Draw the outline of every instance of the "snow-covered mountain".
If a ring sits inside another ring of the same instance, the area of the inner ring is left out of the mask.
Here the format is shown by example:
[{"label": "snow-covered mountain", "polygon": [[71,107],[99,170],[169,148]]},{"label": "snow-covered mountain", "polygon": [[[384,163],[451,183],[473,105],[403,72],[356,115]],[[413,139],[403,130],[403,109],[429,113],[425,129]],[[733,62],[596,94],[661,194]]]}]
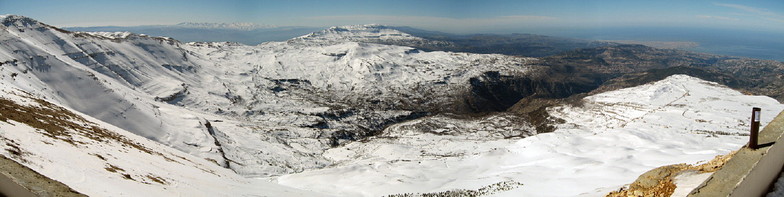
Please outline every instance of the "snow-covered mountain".
[{"label": "snow-covered mountain", "polygon": [[[583,106],[557,106],[546,109],[552,119],[562,119],[555,132],[543,134],[526,116],[502,111],[486,114],[473,114],[479,109],[499,106],[497,102],[510,92],[531,95],[560,88],[569,93],[580,93],[572,88],[531,80],[535,77],[547,77],[546,67],[537,64],[538,59],[503,55],[424,51],[394,43],[450,44],[416,37],[381,25],[367,25],[334,27],[281,42],[270,42],[252,46],[228,42],[182,43],[173,39],[126,32],[68,32],[22,16],[0,15],[0,86],[3,90],[0,132],[5,149],[27,154],[18,155],[8,151],[1,154],[88,195],[113,195],[149,189],[162,196],[181,194],[222,194],[224,187],[237,195],[383,195],[408,192],[435,192],[454,189],[474,189],[489,185],[500,195],[543,194],[537,188],[554,188],[556,184],[574,184],[576,189],[553,192],[553,196],[597,194],[628,182],[646,170],[663,164],[700,161],[741,146],[741,123],[749,106],[762,106],[770,116],[784,107],[770,98],[743,95],[728,88],[686,76],[678,76],[636,88],[613,91],[585,98]],[[56,119],[44,125],[70,125],[74,127],[55,126],[57,134],[29,119],[8,118],[9,112]],[[91,188],[85,179],[110,183],[117,187]],[[85,161],[84,168],[68,172],[80,159]],[[609,144],[612,140],[639,141],[633,144]],[[623,164],[599,156],[627,161]],[[90,131],[101,133],[97,138]]]},{"label": "snow-covered mountain", "polygon": [[422,45],[435,46],[449,46],[453,44],[446,41],[439,41],[426,39],[409,34],[398,30],[392,27],[375,24],[370,24],[366,25],[334,26],[324,30],[305,35],[289,40],[289,42],[298,42],[308,44],[329,44],[342,43],[348,41],[355,42],[374,43],[405,46],[418,46]]},{"label": "snow-covered mountain", "polygon": [[330,41],[337,42],[349,40],[350,41],[386,40],[415,41],[422,41],[423,39],[382,25],[374,24],[370,24],[368,25],[335,26],[334,26],[324,30],[308,34],[294,39],[295,40],[302,40],[311,41],[315,40],[322,41]]},{"label": "snow-covered mountain", "polygon": [[[99,36],[94,34],[65,32],[28,18],[13,15],[3,17],[0,38],[2,42],[0,56],[2,67],[2,82],[13,86],[55,103],[61,104],[144,137],[165,143],[190,153],[205,152],[203,157],[219,159],[218,152],[214,150],[213,139],[205,136],[206,130],[194,128],[202,124],[197,120],[175,114],[167,114],[166,107],[154,101],[155,96],[167,95],[185,88],[183,84],[191,81],[179,73],[200,66],[187,58],[186,51],[179,48],[177,41],[132,34],[127,34],[122,38]],[[203,144],[208,151],[199,151],[187,144]]]},{"label": "snow-covered mountain", "polygon": [[173,25],[153,25],[131,26],[101,26],[79,27],[66,27],[65,29],[70,31],[87,32],[133,32],[139,34],[145,34],[153,36],[160,36],[171,37],[184,42],[237,42],[249,45],[257,45],[261,43],[273,41],[284,41],[299,36],[324,29],[324,27],[290,26],[279,26],[248,23],[212,23],[190,22],[186,22]]}]

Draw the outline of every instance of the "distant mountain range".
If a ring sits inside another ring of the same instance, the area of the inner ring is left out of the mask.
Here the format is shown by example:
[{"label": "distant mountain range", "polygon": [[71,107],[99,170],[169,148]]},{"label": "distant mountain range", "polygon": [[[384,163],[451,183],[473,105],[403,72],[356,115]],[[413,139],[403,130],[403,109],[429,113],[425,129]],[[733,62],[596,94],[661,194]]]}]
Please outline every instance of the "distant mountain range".
[{"label": "distant mountain range", "polygon": [[281,41],[323,29],[323,27],[283,26],[262,25],[251,23],[202,23],[186,22],[173,25],[126,26],[107,26],[85,27],[69,27],[64,29],[72,31],[95,32],[131,32],[153,36],[160,36],[171,37],[184,42],[236,42],[248,45],[256,45],[264,42],[275,41]]},{"label": "distant mountain range", "polygon": [[249,31],[261,29],[268,29],[275,28],[278,26],[271,25],[267,25],[252,23],[207,23],[187,22],[183,22],[173,26],[192,28],[217,29],[229,29],[244,30]]},{"label": "distant mountain range", "polygon": [[[402,26],[385,26],[389,28],[434,41],[449,41],[452,46],[429,46],[423,43],[409,45],[425,50],[443,50],[459,52],[492,53],[533,57],[542,57],[579,48],[606,46],[612,43],[639,44],[659,48],[679,49],[724,55],[784,61],[784,35],[744,30],[727,30],[688,28],[658,28],[650,29],[592,28],[567,31],[550,32],[543,35],[518,33],[512,34],[453,34]],[[150,35],[170,37],[186,42],[219,42],[224,41],[241,43],[247,45],[255,45],[270,41],[284,41],[288,39],[324,29],[327,27],[283,26],[266,25],[251,23],[213,23],[186,22],[174,25],[128,26],[70,27],[64,29],[75,31],[97,31],[106,32],[125,31]]]},{"label": "distant mountain range", "polygon": [[[375,29],[388,29],[406,33],[417,38],[422,38],[428,42],[414,42],[408,41],[400,42],[388,39],[364,40],[364,42],[408,46],[430,51],[434,50],[460,52],[483,53],[493,53],[531,57],[542,57],[580,48],[613,45],[611,42],[577,39],[531,34],[511,34],[505,35],[483,34],[460,35],[434,31],[429,31],[410,27],[375,25]],[[131,32],[153,36],[170,37],[185,42],[236,42],[247,45],[256,45],[264,42],[275,41],[283,41],[324,29],[323,27],[283,26],[262,25],[251,23],[203,23],[186,22],[175,25],[126,26],[69,27],[64,29],[72,31],[91,32]]]}]

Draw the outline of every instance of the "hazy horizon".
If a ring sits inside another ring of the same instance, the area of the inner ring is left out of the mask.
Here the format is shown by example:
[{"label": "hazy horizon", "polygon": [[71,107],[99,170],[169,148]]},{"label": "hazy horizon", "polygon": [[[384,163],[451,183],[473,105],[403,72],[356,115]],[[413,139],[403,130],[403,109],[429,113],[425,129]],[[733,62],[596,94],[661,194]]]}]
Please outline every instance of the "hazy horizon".
[{"label": "hazy horizon", "polygon": [[[737,2],[700,0],[694,1],[581,1],[558,0],[554,1],[509,1],[505,0],[477,1],[462,0],[458,1],[359,1],[355,0],[335,1],[254,1],[236,0],[216,2],[210,1],[99,1],[87,0],[65,1],[18,1],[0,0],[0,14],[14,14],[30,17],[57,27],[96,27],[107,26],[128,27],[162,25],[174,25],[185,22],[210,23],[250,23],[262,25],[307,27],[295,31],[270,33],[242,39],[258,42],[284,40],[314,29],[332,26],[367,24],[380,24],[394,26],[406,26],[425,30],[456,34],[500,34],[523,33],[596,40],[686,41],[700,43],[693,51],[784,61],[781,55],[784,51],[784,1],[751,1]],[[200,40],[198,32],[189,32],[190,37],[179,36],[182,40],[193,41]],[[232,33],[221,37],[219,33],[211,32],[212,39],[224,39]],[[162,33],[156,36],[179,37]]]},{"label": "hazy horizon", "polygon": [[[680,49],[706,53],[762,59],[784,61],[784,38],[784,34],[770,32],[750,30],[732,30],[700,27],[682,28],[640,27],[620,27],[616,28],[596,27],[569,31],[541,29],[535,31],[519,32],[499,32],[477,33],[478,34],[486,34],[507,35],[515,33],[534,34],[558,37],[609,41],[628,40],[645,42],[649,41],[662,42],[689,42],[696,43],[696,46]],[[322,27],[274,28],[269,28],[252,31],[239,30],[223,31],[206,29],[202,30],[185,29],[183,30],[162,28],[166,26],[146,26],[151,28],[139,28],[144,26],[118,27],[113,26],[109,27],[74,27],[65,29],[76,31],[127,31],[155,36],[165,36],[188,42],[197,41],[217,42],[226,41],[243,43],[249,45],[254,45],[270,41],[282,41],[326,28]],[[469,35],[472,33],[452,33],[458,35]],[[420,30],[435,31],[431,29],[421,28]]]},{"label": "hazy horizon", "polygon": [[510,1],[504,0],[482,1],[415,1],[411,0],[393,1],[358,1],[354,0],[338,1],[254,1],[236,0],[216,2],[210,1],[100,1],[86,0],[64,1],[44,1],[36,0],[20,1],[0,0],[0,13],[23,15],[60,27],[170,25],[186,22],[230,23],[238,22],[282,26],[302,26],[317,27],[362,24],[380,24],[412,27],[451,33],[517,33],[564,30],[579,30],[583,28],[688,27],[735,29],[753,29],[757,31],[784,33],[784,2],[771,0],[734,3],[714,1],[623,1],[619,0],[601,1]]}]

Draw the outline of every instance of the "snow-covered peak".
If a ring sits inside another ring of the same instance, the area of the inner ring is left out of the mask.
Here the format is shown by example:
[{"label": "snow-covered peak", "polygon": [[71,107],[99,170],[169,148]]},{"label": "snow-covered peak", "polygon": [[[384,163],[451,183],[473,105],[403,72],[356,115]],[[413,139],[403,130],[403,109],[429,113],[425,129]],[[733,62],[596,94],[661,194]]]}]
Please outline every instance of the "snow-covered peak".
[{"label": "snow-covered peak", "polygon": [[329,28],[327,29],[329,30],[342,31],[360,31],[385,29],[389,29],[389,27],[384,25],[378,24],[366,24],[362,25],[357,25],[337,26],[333,26]]},{"label": "snow-covered peak", "polygon": [[132,34],[133,33],[125,31],[127,32],[80,32],[83,33],[94,36],[107,38],[112,39],[124,39],[132,35]]},{"label": "snow-covered peak", "polygon": [[1,23],[5,26],[24,26],[41,25],[39,24],[41,23],[34,19],[28,17],[16,15],[0,15],[0,23]]},{"label": "snow-covered peak", "polygon": [[388,26],[376,24],[368,24],[366,25],[335,26],[324,30],[312,33],[299,37],[295,38],[289,41],[318,41],[330,43],[351,41],[356,42],[390,42],[413,41],[421,41],[425,39],[418,37],[399,31]]},{"label": "snow-covered peak", "polygon": [[[747,125],[734,119],[704,115],[700,115],[700,111],[718,112],[719,110],[711,108],[725,108],[732,107],[738,111],[746,111],[752,106],[763,107],[771,120],[781,109],[780,104],[772,98],[761,96],[750,96],[714,82],[705,81],[698,78],[684,75],[674,75],[662,80],[634,87],[622,89],[590,96],[583,99],[584,107],[558,107],[551,110],[551,114],[564,119],[581,127],[598,128],[606,129],[627,127],[629,123],[654,113],[670,110],[675,112],[671,118],[692,118],[701,120],[680,125],[664,122],[667,127],[686,132],[700,132],[710,134],[716,133],[731,134],[738,134],[746,131]],[[748,114],[738,112],[738,116],[742,117]],[[742,103],[758,103],[753,105]],[[671,115],[663,115],[660,117],[666,117]]]},{"label": "snow-covered peak", "polygon": [[75,34],[80,35],[88,35],[93,37],[97,37],[102,39],[121,40],[127,40],[140,39],[138,38],[145,39],[150,39],[155,40],[164,41],[168,43],[178,43],[179,41],[174,39],[170,37],[156,36],[151,36],[144,34],[138,34],[125,31],[120,32],[74,32]]},{"label": "snow-covered peak", "polygon": [[685,95],[696,90],[709,90],[714,91],[707,95],[729,94],[727,91],[739,94],[739,93],[716,83],[702,80],[698,78],[686,75],[673,75],[662,80],[632,88],[623,89],[619,91],[615,91],[592,96],[586,99],[601,102],[609,102],[609,100],[628,99],[623,102],[643,104],[659,104],[668,103],[677,98],[682,97]]},{"label": "snow-covered peak", "polygon": [[246,31],[258,29],[271,28],[276,27],[272,25],[266,25],[251,23],[207,23],[187,22],[177,24],[177,26],[193,28],[214,29],[227,29],[246,30]]},{"label": "snow-covered peak", "polygon": [[[7,31],[12,31],[11,35],[20,37],[24,39],[29,39],[42,41],[54,39],[54,40],[61,39],[69,39],[62,34],[73,34],[78,37],[82,36],[95,37],[105,39],[110,39],[114,40],[121,39],[133,39],[140,38],[151,39],[159,41],[164,41],[168,43],[176,43],[177,41],[168,37],[154,37],[143,34],[137,34],[129,32],[70,32],[38,21],[28,17],[16,15],[0,15],[0,23],[4,26]],[[33,29],[36,31],[24,31]]]}]

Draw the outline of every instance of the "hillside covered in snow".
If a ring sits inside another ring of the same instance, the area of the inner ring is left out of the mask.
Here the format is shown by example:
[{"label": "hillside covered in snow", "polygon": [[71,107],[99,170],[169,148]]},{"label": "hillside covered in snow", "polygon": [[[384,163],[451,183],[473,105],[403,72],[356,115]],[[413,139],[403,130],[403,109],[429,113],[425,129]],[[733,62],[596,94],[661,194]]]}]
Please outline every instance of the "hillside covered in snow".
[{"label": "hillside covered in snow", "polygon": [[516,182],[522,184],[508,191],[498,192],[498,196],[602,196],[635,180],[638,175],[656,167],[680,163],[699,163],[740,148],[747,142],[748,114],[752,105],[763,108],[762,125],[768,124],[784,107],[772,98],[745,95],[717,84],[682,75],[677,75],[651,84],[584,97],[580,105],[566,105],[549,108],[553,116],[564,119],[555,132],[540,134],[520,139],[507,139],[501,132],[514,130],[491,124],[508,120],[498,117],[493,120],[459,121],[446,117],[435,117],[403,123],[387,128],[383,134],[365,142],[357,142],[326,151],[325,156],[340,163],[335,167],[282,176],[277,180],[284,185],[321,192],[348,195],[376,196],[397,193],[421,193],[463,189],[474,190],[497,183]]},{"label": "hillside covered in snow", "polygon": [[324,29],[321,27],[291,26],[279,26],[249,23],[214,23],[192,22],[183,22],[172,25],[152,25],[130,26],[102,26],[80,27],[65,27],[64,29],[71,31],[86,32],[131,32],[153,36],[164,36],[171,37],[184,42],[236,42],[248,45],[257,45],[266,42],[284,41],[299,36]]},{"label": "hillside covered in snow", "polygon": [[[466,189],[508,196],[597,196],[625,185],[646,170],[667,164],[700,162],[741,147],[744,142],[748,107],[763,107],[763,122],[771,120],[784,106],[770,97],[745,95],[719,84],[681,74],[626,89],[608,88],[589,94],[616,73],[596,75],[566,71],[575,68],[551,66],[553,61],[516,56],[420,50],[409,45],[447,46],[448,42],[426,39],[378,24],[334,27],[287,40],[251,46],[228,42],[182,42],[170,38],[123,32],[70,32],[22,16],[4,15],[0,17],[0,126],[1,154],[83,194],[102,196],[131,195],[144,190],[155,196],[187,195],[346,196],[373,196],[409,193],[422,193]],[[545,103],[523,113],[512,108],[530,105]]]}]

